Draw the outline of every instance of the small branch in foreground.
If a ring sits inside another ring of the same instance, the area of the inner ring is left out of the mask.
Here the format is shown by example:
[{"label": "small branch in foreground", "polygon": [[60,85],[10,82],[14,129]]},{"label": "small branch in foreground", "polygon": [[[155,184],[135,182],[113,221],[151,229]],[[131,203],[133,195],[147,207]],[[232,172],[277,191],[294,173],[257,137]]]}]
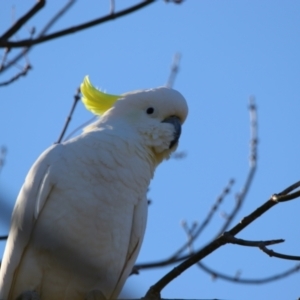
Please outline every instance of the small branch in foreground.
[{"label": "small branch in foreground", "polygon": [[8,236],[6,235],[4,236],[0,236],[0,240],[7,240]]},{"label": "small branch in foreground", "polygon": [[79,100],[80,100],[80,96],[81,94],[80,89],[79,87],[76,91],[76,95],[75,93],[74,98],[72,106],[68,116],[66,120],[62,130],[58,139],[56,143],[57,144],[61,143],[62,140],[68,127],[75,109]]},{"label": "small branch in foreground", "polygon": [[155,2],[155,0],[147,0],[139,3],[130,7],[115,13],[106,15],[106,16],[97,19],[75,26],[62,30],[55,32],[51,34],[34,39],[25,39],[20,41],[14,42],[7,41],[0,38],[0,48],[4,48],[9,47],[9,48],[28,47],[45,42],[51,40],[64,36],[78,32],[83,30],[117,18],[124,16],[140,9],[150,4]]},{"label": "small branch in foreground", "polygon": [[280,194],[276,195],[276,194],[271,197],[273,197],[273,201],[278,202],[284,202],[292,200],[295,198],[300,196],[300,191],[297,191],[297,192],[285,195],[278,195]]},{"label": "small branch in foreground", "polygon": [[[214,251],[227,243],[225,235],[221,235],[216,239],[195,253],[195,254],[184,261],[168,273],[163,277],[148,290],[145,297],[160,299],[160,294],[163,289],[172,281],[193,265]],[[281,201],[274,201],[273,196],[270,199],[254,211],[249,215],[245,217],[235,226],[226,233],[233,236],[234,236],[240,232],[263,214]],[[291,187],[298,188],[300,185],[300,181],[290,187],[286,189],[290,192],[293,190]],[[284,191],[278,194],[283,196]]]},{"label": "small branch in foreground", "polygon": [[258,247],[259,248],[265,246],[272,245],[284,242],[284,240],[282,239],[271,240],[263,241],[252,241],[241,239],[236,238],[236,237],[229,235],[226,231],[223,235],[226,239],[228,243],[235,244],[242,246],[254,247]]},{"label": "small branch in foreground", "polygon": [[265,253],[269,255],[271,257],[276,257],[281,259],[290,260],[296,260],[296,261],[300,260],[300,256],[297,256],[287,255],[279,253],[267,248],[266,245],[262,244],[259,248]]}]

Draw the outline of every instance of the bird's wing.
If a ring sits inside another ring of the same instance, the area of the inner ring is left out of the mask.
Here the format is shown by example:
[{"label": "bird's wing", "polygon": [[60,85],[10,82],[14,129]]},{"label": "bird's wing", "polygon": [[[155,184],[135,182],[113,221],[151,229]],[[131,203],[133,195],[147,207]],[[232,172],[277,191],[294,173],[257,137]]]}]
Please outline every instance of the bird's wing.
[{"label": "bird's wing", "polygon": [[147,218],[147,208],[148,206],[146,197],[140,201],[135,207],[133,216],[131,233],[128,250],[125,262],[117,283],[114,290],[110,296],[111,299],[116,299],[118,296],[125,282],[132,271],[133,266],[135,262],[141,246],[143,239],[145,231]]},{"label": "bird's wing", "polygon": [[13,211],[10,230],[0,270],[0,299],[7,299],[14,279],[14,275],[17,269],[25,249],[28,243],[37,218],[50,194],[53,187],[50,176],[51,172],[51,164],[56,156],[59,157],[60,147],[62,145],[56,145],[51,147],[42,154],[31,168],[21,189],[19,194]]}]

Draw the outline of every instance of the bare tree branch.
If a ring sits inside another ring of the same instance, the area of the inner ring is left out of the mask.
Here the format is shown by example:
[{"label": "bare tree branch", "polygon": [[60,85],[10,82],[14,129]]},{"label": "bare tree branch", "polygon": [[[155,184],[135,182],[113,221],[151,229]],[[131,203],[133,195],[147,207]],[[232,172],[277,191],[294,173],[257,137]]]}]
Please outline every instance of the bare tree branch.
[{"label": "bare tree branch", "polygon": [[1,60],[0,69],[0,73],[2,70],[4,65],[7,58],[8,54],[10,51],[9,47],[8,49],[7,47],[4,51],[4,53]]},{"label": "bare tree branch", "polygon": [[56,143],[56,144],[61,143],[62,140],[67,129],[72,118],[72,116],[79,100],[80,100],[80,94],[81,96],[80,88],[77,88],[76,93],[74,96],[73,104],[71,108],[70,112],[65,122],[64,126]]},{"label": "bare tree branch", "polygon": [[179,65],[181,57],[181,54],[179,53],[175,53],[171,67],[171,69],[168,80],[165,86],[169,88],[172,88],[174,84],[174,82],[179,70]]},{"label": "bare tree branch", "polygon": [[115,10],[115,1],[114,0],[110,0],[110,14],[113,14]]},{"label": "bare tree branch", "polygon": [[240,246],[255,247],[259,248],[265,246],[272,245],[284,242],[284,240],[282,239],[271,240],[263,241],[251,241],[237,238],[226,233],[224,233],[224,237],[226,238],[228,243],[240,245]]},{"label": "bare tree branch", "polygon": [[265,253],[269,255],[271,257],[275,257],[287,260],[296,260],[296,261],[300,260],[300,256],[297,256],[287,255],[279,253],[267,248],[266,245],[262,244],[259,248]]},{"label": "bare tree branch", "polygon": [[26,22],[30,19],[39,11],[43,8],[45,4],[45,0],[38,0],[38,2],[22,17],[10,28],[0,37],[0,40],[6,40],[16,33]]},{"label": "bare tree branch", "polygon": [[[220,272],[217,272],[214,270],[201,263],[201,268],[202,269],[204,269],[207,273],[212,274],[213,278],[219,278],[228,281],[241,284],[252,284],[256,285],[259,284],[263,284],[278,280],[284,278],[297,272],[300,270],[300,264],[296,265],[296,266],[285,271],[268,277],[262,278],[251,279],[247,278],[240,278],[236,276],[230,276]],[[197,265],[200,264],[198,261]]]},{"label": "bare tree branch", "polygon": [[[172,281],[193,265],[219,248],[227,243],[226,238],[227,234],[234,236],[240,232],[272,207],[281,202],[282,201],[274,201],[273,196],[270,199],[254,211],[249,215],[245,217],[235,226],[224,235],[224,234],[220,236],[216,239],[198,251],[193,255],[184,261],[168,273],[152,286],[150,288],[146,293],[146,297],[160,299],[160,292]],[[292,186],[295,189],[300,186],[300,181],[278,194],[282,196],[286,190],[290,192],[293,191]],[[294,199],[300,196],[300,195],[296,196],[294,192]]]},{"label": "bare tree branch", "polygon": [[[252,213],[241,220],[239,224],[232,228],[228,233],[234,236],[235,235],[241,231],[251,223],[271,208],[277,204],[281,202],[284,202],[285,200],[283,196],[288,196],[289,194],[291,195],[290,199],[288,200],[293,200],[299,197],[300,195],[297,193],[295,193],[290,194],[292,191],[300,187],[300,181],[299,181],[294,184],[290,186],[279,194],[272,195],[270,199]],[[282,201],[276,196],[278,195],[282,196]]]},{"label": "bare tree branch", "polygon": [[0,151],[0,173],[1,173],[3,166],[4,166],[7,153],[7,148],[5,146],[1,146]]},{"label": "bare tree branch", "polygon": [[82,30],[101,24],[108,21],[114,20],[121,17],[136,11],[149,5],[150,4],[155,2],[157,0],[147,0],[139,3],[135,5],[120,11],[116,13],[106,15],[106,16],[97,19],[75,26],[62,30],[53,33],[45,36],[42,36],[36,39],[27,39],[15,42],[11,42],[0,38],[0,48],[4,48],[6,47],[13,48],[24,47],[28,47],[45,42],[51,40],[64,36],[75,33]]},{"label": "bare tree branch", "polygon": [[[273,195],[273,200],[277,202],[284,202],[292,200],[296,197],[298,197],[300,195],[300,191],[297,191],[297,192],[285,195]],[[295,184],[296,188],[300,186],[297,184]]]},{"label": "bare tree branch", "polygon": [[83,128],[89,124],[93,121],[95,121],[97,118],[97,116],[93,116],[93,117],[79,126],[74,129],[64,140],[65,141],[66,141],[70,138],[79,130]]}]

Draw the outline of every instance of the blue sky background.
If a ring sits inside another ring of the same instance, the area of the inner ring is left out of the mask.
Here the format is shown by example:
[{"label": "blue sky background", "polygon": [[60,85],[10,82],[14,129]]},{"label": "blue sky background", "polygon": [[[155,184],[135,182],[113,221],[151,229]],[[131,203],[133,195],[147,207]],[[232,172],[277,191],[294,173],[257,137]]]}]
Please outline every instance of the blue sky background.
[{"label": "blue sky background", "polygon": [[[149,262],[166,258],[187,240],[180,224],[183,219],[190,223],[203,220],[230,178],[235,178],[236,184],[212,222],[195,244],[197,248],[206,244],[218,231],[224,221],[220,212],[229,212],[235,202],[234,196],[242,187],[249,168],[249,124],[248,101],[250,94],[256,97],[259,127],[258,168],[251,190],[234,224],[268,199],[270,195],[299,180],[300,126],[300,1],[220,1],[194,0],[178,5],[159,1],[138,12],[88,30],[36,46],[27,56],[33,68],[27,75],[8,87],[0,88],[0,145],[5,145],[8,149],[5,165],[0,175],[0,189],[3,205],[0,222],[0,235],[8,232],[8,210],[12,209],[15,199],[29,169],[40,153],[57,140],[73,100],[73,94],[85,75],[89,75],[93,83],[111,93],[117,94],[137,89],[161,86],[167,81],[173,56],[177,51],[183,55],[174,87],[186,97],[190,110],[178,150],[188,152],[184,160],[171,160],[159,166],[148,196],[154,201],[150,207],[147,230],[138,262]],[[279,281],[263,285],[242,285],[212,279],[196,267],[192,267],[162,291],[163,298],[279,299],[297,299],[300,295],[298,273]],[[275,207],[237,236],[241,238],[257,240],[280,238],[286,239],[285,243],[271,247],[276,251],[294,255],[300,255],[299,230],[300,200],[295,200]],[[257,249],[226,245],[202,261],[215,269],[234,276],[239,269],[243,278],[262,278],[292,268],[297,262],[270,258]],[[109,1],[90,1],[80,1],[52,28],[51,32],[107,14],[109,10]],[[142,272],[139,276],[131,276],[126,285],[136,297],[141,297],[152,284],[174,266]],[[0,2],[0,28],[2,33],[11,23],[13,14],[17,19],[33,5],[34,1],[9,0]],[[62,1],[49,1],[44,9],[21,30],[15,39],[28,38],[28,29],[34,26],[38,29],[62,6]],[[69,128],[69,133],[92,116],[80,103]],[[116,10],[133,5],[134,1],[116,0]],[[16,73],[18,69],[11,69],[0,77],[1,82]],[[5,242],[0,242],[0,251],[3,251]],[[18,63],[24,66],[24,60]]]}]

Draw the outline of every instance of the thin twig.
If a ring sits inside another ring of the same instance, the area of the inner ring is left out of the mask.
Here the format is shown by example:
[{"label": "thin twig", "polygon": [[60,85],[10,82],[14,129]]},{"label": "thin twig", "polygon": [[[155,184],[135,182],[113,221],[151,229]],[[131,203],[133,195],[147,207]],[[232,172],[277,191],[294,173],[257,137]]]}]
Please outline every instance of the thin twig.
[{"label": "thin twig", "polygon": [[[242,219],[236,226],[231,229],[231,230],[227,232],[232,235],[236,235],[238,233],[263,214],[271,208],[277,204],[281,203],[276,200],[274,200],[274,196],[271,196],[271,198],[261,206],[254,211],[254,212],[247,216]],[[298,182],[292,185],[284,191],[289,191],[285,194],[287,195],[289,194],[294,190],[292,189],[297,189],[300,185],[300,181],[298,181]],[[293,193],[293,199],[289,199],[291,200],[295,199],[299,197],[299,195],[295,195],[295,193]],[[280,193],[283,197],[284,190]]]},{"label": "thin twig", "polygon": [[0,240],[7,240],[8,236],[6,235],[4,236],[0,236]]},{"label": "thin twig", "polygon": [[182,224],[181,224],[187,236],[187,244],[186,242],[187,248],[191,251],[189,252],[193,252],[193,239],[194,233],[197,228],[197,222],[193,222],[191,226],[188,226],[188,225],[186,221],[183,221]]},{"label": "thin twig", "polygon": [[174,264],[182,261],[190,257],[190,254],[186,255],[181,255],[191,244],[201,233],[205,227],[206,227],[224,199],[230,192],[231,188],[234,183],[234,179],[231,179],[228,184],[217,198],[215,203],[212,207],[210,211],[205,219],[199,226],[200,227],[194,229],[192,239],[187,242],[183,245],[170,257],[166,259],[163,259],[159,261],[147,263],[139,263],[134,266],[134,270],[132,274],[137,274],[139,270],[155,268]]},{"label": "thin twig", "polygon": [[79,126],[74,129],[64,140],[65,141],[67,141],[69,139],[79,130],[90,124],[92,122],[97,119],[97,116],[93,116],[93,117]]},{"label": "thin twig", "polygon": [[136,274],[141,270],[149,269],[158,268],[166,266],[173,265],[179,262],[181,262],[190,257],[192,256],[188,254],[187,255],[183,255],[177,258],[171,258],[173,259],[167,258],[168,259],[163,259],[159,261],[147,263],[140,263],[135,265],[133,269],[134,269],[134,272],[131,274]]},{"label": "thin twig", "polygon": [[5,163],[7,152],[7,148],[5,146],[1,146],[0,153],[0,174],[2,170]]},{"label": "thin twig", "polygon": [[39,11],[43,8],[45,4],[45,0],[38,0],[38,2],[22,17],[10,28],[0,37],[0,40],[6,40],[10,38],[13,35],[30,19]]},{"label": "thin twig", "polygon": [[57,141],[56,144],[61,143],[61,142],[68,127],[77,104],[80,99],[81,92],[79,87],[76,91],[76,95],[75,93],[74,98],[72,106],[68,116],[63,127],[63,128]]},{"label": "thin twig", "polygon": [[285,195],[273,195],[273,200],[279,202],[284,202],[292,200],[296,197],[298,197],[300,195],[300,191],[297,191],[297,192]]},{"label": "thin twig", "polygon": [[44,35],[58,20],[59,19],[70,9],[73,4],[75,4],[75,0],[69,0],[56,14],[52,17],[44,27],[40,33],[39,32],[38,38],[44,36]]},{"label": "thin twig", "polygon": [[1,60],[0,68],[0,72],[1,72],[6,61],[8,54],[10,51],[9,47],[8,49],[7,47],[4,51],[4,53]]},{"label": "thin twig", "polygon": [[208,267],[201,262],[198,262],[197,265],[201,264],[201,269],[204,269],[207,273],[212,274],[213,278],[219,278],[228,281],[241,284],[252,284],[256,285],[259,284],[263,284],[278,280],[286,277],[300,270],[300,264],[299,264],[292,268],[285,271],[268,277],[255,279],[243,278],[241,278],[236,276],[232,276],[218,272]]},{"label": "thin twig", "polygon": [[187,157],[187,152],[185,151],[177,151],[171,155],[172,160],[173,159],[180,160],[186,157]]},{"label": "thin twig", "polygon": [[115,8],[115,1],[114,0],[110,0],[110,14],[114,14]]},{"label": "thin twig", "polygon": [[105,16],[85,23],[62,30],[53,33],[45,36],[40,37],[36,39],[26,39],[16,42],[12,42],[4,40],[0,40],[0,48],[11,47],[9,48],[28,47],[38,44],[54,39],[71,34],[75,33],[82,30],[98,25],[102,23],[116,19],[136,11],[147,6],[148,5],[155,2],[157,0],[147,0],[139,3],[130,7],[113,14],[109,14]]},{"label": "thin twig", "polygon": [[275,257],[287,260],[294,260],[298,261],[300,260],[300,256],[297,256],[287,255],[279,253],[267,248],[266,245],[262,244],[259,248],[265,253],[269,255],[271,257]]},{"label": "thin twig", "polygon": [[284,240],[282,239],[271,240],[261,241],[253,241],[241,239],[235,237],[230,235],[226,232],[223,235],[226,239],[228,243],[240,245],[240,246],[255,247],[259,248],[265,246],[272,245],[284,242]]},{"label": "thin twig", "polygon": [[258,142],[257,131],[257,110],[254,99],[252,96],[249,101],[250,125],[250,166],[248,174],[244,185],[241,192],[236,195],[236,203],[234,208],[232,212],[228,216],[224,224],[217,235],[218,236],[226,231],[241,208],[246,198],[248,192],[253,181],[254,176],[257,168],[257,146]]},{"label": "thin twig", "polygon": [[[278,197],[285,196],[289,195],[290,193],[299,187],[300,187],[300,181],[299,181],[295,183],[284,190],[280,193],[276,194],[273,195],[273,200],[276,201],[277,201]],[[275,197],[277,198],[274,198]]]},{"label": "thin twig", "polygon": [[217,198],[211,209],[204,220],[203,221],[198,227],[198,228],[194,233],[191,239],[191,241],[185,244],[180,248],[172,255],[170,259],[175,258],[176,258],[185,250],[186,250],[190,243],[194,241],[202,232],[208,225],[212,218],[215,213],[216,212],[226,196],[229,194],[232,187],[234,183],[234,179],[231,179],[220,195]]},{"label": "thin twig", "polygon": [[168,80],[165,86],[169,88],[172,88],[174,85],[175,79],[178,73],[179,69],[179,65],[181,57],[181,55],[180,53],[176,53],[174,56],[173,61],[171,67],[171,69]]},{"label": "thin twig", "polygon": [[180,4],[185,0],[166,0],[164,1],[168,3],[169,2],[173,2],[175,4]]}]

